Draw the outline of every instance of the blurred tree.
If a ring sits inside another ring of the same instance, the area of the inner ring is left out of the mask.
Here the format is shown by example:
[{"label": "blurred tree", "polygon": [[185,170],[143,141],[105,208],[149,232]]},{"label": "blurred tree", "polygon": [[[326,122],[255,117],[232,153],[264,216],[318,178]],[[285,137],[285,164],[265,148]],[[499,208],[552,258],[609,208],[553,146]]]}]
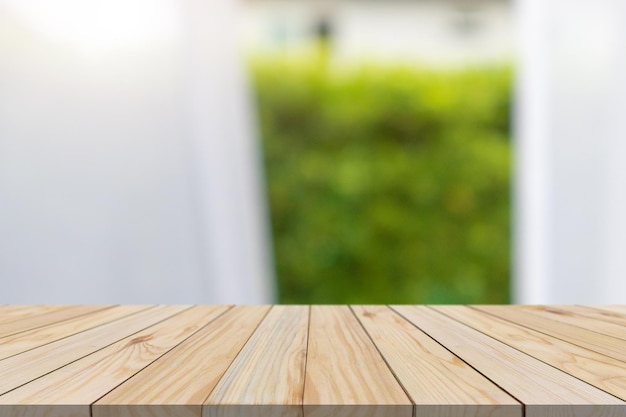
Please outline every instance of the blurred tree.
[{"label": "blurred tree", "polygon": [[330,71],[314,61],[291,62],[268,60],[255,62],[254,68],[266,161],[280,299],[283,303],[504,303],[509,301],[510,243],[510,143],[509,139],[510,77],[509,69],[480,69],[440,72],[403,68],[378,68],[368,65],[356,71]]}]

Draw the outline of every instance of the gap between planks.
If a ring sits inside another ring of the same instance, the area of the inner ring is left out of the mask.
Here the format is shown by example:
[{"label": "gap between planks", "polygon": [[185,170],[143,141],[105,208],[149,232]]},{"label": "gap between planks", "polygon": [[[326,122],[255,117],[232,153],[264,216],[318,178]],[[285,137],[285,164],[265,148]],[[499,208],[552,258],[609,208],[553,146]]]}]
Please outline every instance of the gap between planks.
[{"label": "gap between planks", "polygon": [[[0,378],[7,363],[24,375],[9,381],[16,386],[0,397],[1,405],[29,407],[37,417],[53,417],[53,404],[72,398],[76,405],[67,404],[62,417],[81,415],[99,417],[160,416],[172,411],[177,416],[232,417],[244,414],[248,417],[316,417],[320,416],[347,417],[437,417],[516,416],[551,416],[565,411],[571,416],[599,417],[624,413],[623,390],[616,375],[624,369],[621,361],[543,332],[533,320],[531,328],[495,316],[490,307],[478,306],[462,320],[466,306],[237,306],[223,312],[199,328],[185,328],[187,332],[172,337],[177,321],[194,320],[191,307],[161,307],[162,320],[154,323],[153,311],[133,314],[138,320],[119,319],[136,327],[116,326],[107,323],[64,337],[72,329],[89,327],[77,317],[43,325],[24,332],[31,342],[50,341],[0,361]],[[114,373],[116,360],[133,357],[126,374],[108,377],[108,383],[80,382],[92,369],[100,369],[99,374]],[[69,350],[62,359],[53,357],[54,366],[41,360],[44,354],[51,355],[59,346]],[[149,396],[145,389],[156,381],[169,397]],[[14,358],[30,361],[47,371],[38,376]],[[599,313],[570,309],[590,324]],[[518,376],[522,368],[535,378],[522,374],[528,393],[509,377]],[[567,354],[586,360],[574,369],[567,362]],[[523,335],[530,340],[523,344],[512,345],[508,337]],[[505,371],[491,369],[489,360],[502,364],[502,357],[506,358]],[[78,335],[89,336],[98,349],[82,344]],[[601,368],[603,373],[592,373],[587,362]],[[538,314],[534,311],[522,311],[523,318]],[[84,314],[103,319],[97,311]],[[172,381],[171,373],[178,375],[183,381]],[[178,354],[189,362],[181,367]],[[115,338],[101,328],[115,330]],[[97,335],[109,337],[107,346]],[[539,346],[551,345],[545,353]],[[205,356],[209,350],[217,359]],[[591,329],[576,327],[587,334]],[[621,318],[613,311],[613,321]],[[144,325],[143,330],[127,333]],[[12,410],[20,414],[25,408]],[[0,405],[0,416],[6,410]]]}]

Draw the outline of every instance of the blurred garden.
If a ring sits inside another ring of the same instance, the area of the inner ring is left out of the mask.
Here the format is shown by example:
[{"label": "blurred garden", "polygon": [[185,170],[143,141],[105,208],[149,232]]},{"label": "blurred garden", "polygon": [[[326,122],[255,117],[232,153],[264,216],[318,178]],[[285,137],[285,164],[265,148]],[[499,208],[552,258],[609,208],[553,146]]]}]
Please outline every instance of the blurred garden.
[{"label": "blurred garden", "polygon": [[511,140],[510,136],[511,68],[493,67],[437,70],[412,67],[366,65],[348,68],[333,67],[316,57],[298,59],[258,58],[251,64],[260,121],[271,216],[275,259],[280,303],[509,303],[511,191]]}]

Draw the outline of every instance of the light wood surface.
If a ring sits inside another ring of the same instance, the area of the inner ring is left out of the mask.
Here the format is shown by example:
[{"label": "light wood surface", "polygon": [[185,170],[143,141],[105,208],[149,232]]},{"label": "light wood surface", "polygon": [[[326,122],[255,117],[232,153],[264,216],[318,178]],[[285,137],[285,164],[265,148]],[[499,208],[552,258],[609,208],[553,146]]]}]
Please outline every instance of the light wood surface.
[{"label": "light wood surface", "polygon": [[613,416],[617,413],[626,413],[626,403],[599,389],[551,366],[542,361],[509,346],[451,318],[427,306],[394,306],[393,308],[474,368],[479,369],[483,374],[520,401],[525,404],[525,417],[555,417],[564,415],[575,416]]},{"label": "light wood surface", "polygon": [[567,308],[574,311],[586,316],[594,318],[607,322],[614,323],[618,324],[622,326],[626,326],[626,314],[621,314],[617,312],[607,310],[591,306],[567,306]]},{"label": "light wood surface", "polygon": [[533,305],[531,306],[519,306],[518,308],[537,314],[541,317],[545,317],[571,325],[614,337],[621,339],[626,339],[626,329],[622,324],[610,322],[599,316],[582,309],[575,306],[555,306]]},{"label": "light wood surface", "polygon": [[236,306],[231,309],[144,369],[98,401],[92,406],[93,417],[178,416],[192,415],[198,417],[202,416],[202,405],[265,316],[270,306]]},{"label": "light wood surface", "polygon": [[2,305],[0,308],[0,323],[4,323],[35,315],[47,313],[66,308],[69,306],[57,305]]},{"label": "light wood surface", "polygon": [[275,417],[302,417],[302,401],[308,337],[309,306],[275,306],[251,337],[205,402],[205,416],[210,417],[238,417],[244,415]]},{"label": "light wood surface", "polygon": [[518,416],[521,411],[521,404],[496,385],[413,325],[385,306],[353,306],[358,318],[415,404],[417,416],[441,415],[470,416]]},{"label": "light wood surface", "polygon": [[[539,312],[530,312],[518,307],[498,306],[476,306],[476,308],[501,318],[553,336],[563,340],[614,358],[626,363],[626,340],[617,338],[585,328],[554,319],[547,315]],[[626,328],[624,330],[626,334]]]},{"label": "light wood surface", "polygon": [[[36,416],[38,410],[47,405],[56,405],[55,414],[47,413],[46,417],[63,417],[70,414],[82,417],[90,417],[90,404],[94,402],[154,361],[163,354],[183,341],[220,314],[225,311],[227,307],[200,307],[186,308],[182,306],[173,306],[169,311],[174,314],[167,320],[161,321],[141,331],[128,336],[104,348],[17,388],[0,397],[0,405],[6,405],[5,411],[11,415],[19,415],[24,414]],[[79,410],[78,405],[84,405]]]},{"label": "light wood surface", "polygon": [[8,320],[7,322],[0,324],[0,337],[6,337],[33,329],[62,321],[107,308],[107,306],[86,306],[79,305],[75,306],[68,306],[64,308],[53,308],[45,312],[45,308],[41,308],[38,314],[23,316],[16,320]]},{"label": "light wood surface", "polygon": [[626,322],[625,306],[254,306],[0,306],[0,399],[0,417],[451,417],[626,417]]},{"label": "light wood surface", "polygon": [[360,416],[375,417],[412,417],[412,403],[398,382],[373,343],[348,306],[312,306],[309,333],[309,341],[303,402],[305,417],[322,417],[330,415],[340,417]]},{"label": "light wood surface", "polygon": [[136,306],[118,306],[101,310],[83,315],[57,323],[55,323],[2,338],[0,338],[0,360],[64,338],[132,314],[139,311],[148,309],[150,306]]},{"label": "light wood surface", "polygon": [[605,311],[608,311],[617,314],[621,314],[622,316],[626,316],[626,305],[594,305],[592,306],[588,306],[586,307],[594,308]]},{"label": "light wood surface", "polygon": [[567,373],[580,379],[591,383],[597,387],[626,401],[626,363],[533,330],[516,325],[469,307],[455,306],[437,306],[433,308],[452,318],[531,356],[543,361]]}]

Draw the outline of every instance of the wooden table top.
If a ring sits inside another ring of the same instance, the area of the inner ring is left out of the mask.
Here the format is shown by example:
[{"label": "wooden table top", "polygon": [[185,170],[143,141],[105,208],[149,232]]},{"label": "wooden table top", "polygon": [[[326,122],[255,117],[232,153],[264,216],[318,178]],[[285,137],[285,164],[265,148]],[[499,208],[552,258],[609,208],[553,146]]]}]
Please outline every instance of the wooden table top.
[{"label": "wooden table top", "polygon": [[0,306],[0,417],[400,417],[611,417],[626,416],[626,306],[182,306],[178,305],[66,306]]}]

